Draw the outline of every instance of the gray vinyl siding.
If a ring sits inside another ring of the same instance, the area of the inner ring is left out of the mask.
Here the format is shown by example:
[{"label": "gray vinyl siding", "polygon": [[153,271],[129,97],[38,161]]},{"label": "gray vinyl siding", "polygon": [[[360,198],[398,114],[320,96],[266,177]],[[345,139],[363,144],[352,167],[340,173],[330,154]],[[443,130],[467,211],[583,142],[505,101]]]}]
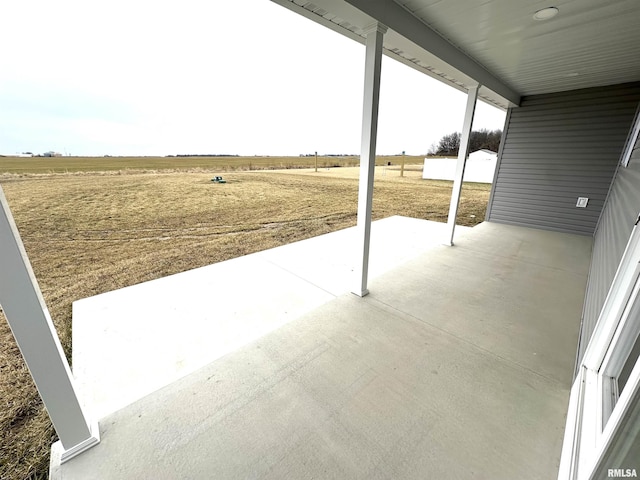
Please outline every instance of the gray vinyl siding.
[{"label": "gray vinyl siding", "polygon": [[[615,86],[524,97],[520,107],[512,108],[505,129],[505,137],[499,153],[498,166],[487,215],[489,221],[593,236],[640,97],[640,84],[625,84]],[[577,197],[589,197],[588,208],[576,208]]]},{"label": "gray vinyl siding", "polygon": [[585,299],[581,336],[578,353],[578,365],[581,360],[596,323],[631,232],[640,212],[640,141],[638,141],[627,167],[620,166],[617,171],[599,223],[595,233],[593,251],[588,284]]}]

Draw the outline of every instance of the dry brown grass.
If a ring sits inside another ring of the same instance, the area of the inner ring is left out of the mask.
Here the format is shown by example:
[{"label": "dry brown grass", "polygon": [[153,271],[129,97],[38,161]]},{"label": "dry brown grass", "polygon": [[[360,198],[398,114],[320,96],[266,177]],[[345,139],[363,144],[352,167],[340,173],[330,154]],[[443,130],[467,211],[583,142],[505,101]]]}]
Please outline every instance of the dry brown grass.
[{"label": "dry brown grass", "polygon": [[[346,169],[336,169],[331,171],[241,172],[224,174],[229,183],[221,185],[210,183],[211,174],[194,173],[51,175],[27,177],[5,176],[0,179],[62,343],[69,358],[71,346],[71,303],[77,299],[355,225],[357,202],[357,174]],[[5,320],[0,320],[0,393],[4,401],[0,413],[0,479],[46,478],[49,450],[54,433]],[[441,221],[446,220],[452,183],[423,181],[415,169],[400,179],[398,170],[388,168],[381,172],[379,167],[375,186],[373,215],[376,219],[396,214]],[[464,187],[458,223],[472,226],[483,220],[490,189],[488,185],[469,184]]]},{"label": "dry brown grass", "polygon": [[[6,157],[0,156],[0,173],[12,173],[21,175],[84,172],[125,172],[129,171],[150,172],[161,170],[178,171],[192,170],[211,171],[241,171],[275,169],[288,169],[314,166],[316,162],[315,156],[295,157],[270,156],[266,157],[252,156],[248,157],[230,156],[151,157]],[[318,167],[347,167],[359,165],[359,156],[326,156],[318,155],[317,161]],[[404,160],[407,164],[423,164],[424,156],[408,156],[377,156],[376,164],[385,165],[389,162],[397,164]]]}]

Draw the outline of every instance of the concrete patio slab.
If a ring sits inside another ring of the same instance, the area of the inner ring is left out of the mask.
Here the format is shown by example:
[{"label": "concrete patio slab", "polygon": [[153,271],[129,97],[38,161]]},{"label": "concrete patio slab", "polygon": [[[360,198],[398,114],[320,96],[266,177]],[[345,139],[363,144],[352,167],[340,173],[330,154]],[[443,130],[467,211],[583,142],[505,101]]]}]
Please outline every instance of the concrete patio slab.
[{"label": "concrete patio slab", "polygon": [[400,305],[403,312],[457,336],[522,366],[569,385],[573,377],[573,368],[565,368],[575,361],[575,349],[566,347],[576,343],[579,333],[579,323],[568,319],[580,319],[588,269],[592,238],[485,222],[473,229],[472,234],[460,237],[456,242],[458,248],[444,249],[416,258],[385,276],[371,281],[371,288],[375,290],[374,300],[386,305]]},{"label": "concrete patio slab", "polygon": [[507,479],[556,478],[580,316],[591,246],[591,238],[485,223],[467,232],[456,241],[456,247],[435,246],[378,275],[371,283],[371,294],[363,299],[350,294],[338,295],[171,384],[101,419],[102,443],[59,467],[52,452],[52,478],[77,479],[156,478],[278,479],[282,478]]},{"label": "concrete patio slab", "polygon": [[[352,282],[355,229],[351,228],[299,242],[73,302],[73,371],[83,403],[95,418],[99,419],[168,384],[305,314],[340,295],[348,292]],[[370,279],[440,244],[445,235],[445,224],[403,217],[390,217],[373,224]],[[461,227],[458,233],[463,234],[467,227]]]}]

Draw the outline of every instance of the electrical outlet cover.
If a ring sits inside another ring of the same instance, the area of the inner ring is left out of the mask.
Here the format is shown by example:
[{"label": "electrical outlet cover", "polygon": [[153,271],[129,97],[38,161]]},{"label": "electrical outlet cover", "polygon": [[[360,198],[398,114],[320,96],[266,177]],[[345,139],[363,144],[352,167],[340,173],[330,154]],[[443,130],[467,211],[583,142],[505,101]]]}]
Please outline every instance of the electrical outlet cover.
[{"label": "electrical outlet cover", "polygon": [[587,197],[578,197],[576,205],[576,207],[582,208],[586,208],[589,200]]}]

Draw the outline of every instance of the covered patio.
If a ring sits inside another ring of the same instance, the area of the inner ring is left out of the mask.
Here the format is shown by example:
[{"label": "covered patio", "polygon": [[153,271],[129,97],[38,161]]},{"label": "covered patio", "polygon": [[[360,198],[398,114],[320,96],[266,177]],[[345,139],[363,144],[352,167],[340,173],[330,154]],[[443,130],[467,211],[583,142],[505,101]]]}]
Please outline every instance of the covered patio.
[{"label": "covered patio", "polygon": [[[365,45],[364,86],[357,227],[304,242],[119,292],[78,303],[74,329],[74,376],[66,361],[4,198],[0,218],[0,301],[59,436],[52,453],[53,478],[535,478],[588,479],[607,469],[636,472],[640,467],[621,455],[638,442],[640,383],[640,281],[630,273],[640,257],[640,106],[639,8],[636,0],[567,2],[533,5],[502,0],[484,2],[420,0],[273,0],[287,8]],[[383,53],[468,95],[447,225],[410,223],[420,219],[371,222],[382,57]],[[477,99],[508,111],[486,221],[466,232],[455,227]],[[209,339],[219,334],[210,315],[192,315],[179,310],[195,298],[183,295],[196,285],[217,287],[222,323],[230,338],[209,351]],[[131,374],[99,351],[103,340],[115,352],[137,352],[140,370]],[[183,350],[171,353],[171,329],[154,328],[154,318],[191,324],[176,338]],[[301,252],[329,252],[336,244],[346,246],[346,267]],[[416,248],[394,252],[382,241],[396,235]],[[224,268],[244,272],[241,284],[225,284]],[[631,316],[611,305],[639,305]],[[243,314],[229,304],[241,298]],[[97,323],[82,322],[83,310]],[[274,276],[288,284],[283,294]],[[155,338],[163,348],[150,349]],[[583,378],[594,379],[586,390]]]},{"label": "covered patio", "polygon": [[[100,419],[101,443],[53,470],[54,478],[450,478],[552,478],[557,474],[591,248],[590,237],[489,223],[461,231],[454,250],[439,244],[447,225],[395,216],[373,224],[374,237],[390,240],[401,234],[411,247],[401,255],[386,242],[372,244],[370,294],[362,299],[347,291],[324,291],[330,298],[258,338],[247,329],[248,342],[188,375]],[[279,286],[259,264],[267,259],[281,269],[286,258],[288,272],[314,288],[322,288],[322,278],[339,286],[343,273],[338,263],[305,271],[306,248],[316,253],[319,266],[337,244],[356,236],[353,228],[201,269],[200,284],[205,274],[214,277],[232,267],[256,273],[251,285],[261,285],[262,295],[278,297]],[[159,288],[157,300],[171,313],[187,308],[180,299],[188,297],[193,271],[158,280],[172,283],[177,293],[169,300]],[[151,331],[138,341],[152,343],[164,333]],[[235,286],[219,294],[223,311]],[[201,332],[213,333],[212,326],[203,322]],[[145,288],[143,284],[129,288],[130,295]],[[174,354],[159,348],[155,357]],[[241,293],[250,299],[253,286]],[[115,311],[119,308],[113,297],[109,303]],[[101,304],[98,296],[84,301]],[[222,314],[214,322],[225,323]],[[277,312],[277,304],[266,311]]]}]

